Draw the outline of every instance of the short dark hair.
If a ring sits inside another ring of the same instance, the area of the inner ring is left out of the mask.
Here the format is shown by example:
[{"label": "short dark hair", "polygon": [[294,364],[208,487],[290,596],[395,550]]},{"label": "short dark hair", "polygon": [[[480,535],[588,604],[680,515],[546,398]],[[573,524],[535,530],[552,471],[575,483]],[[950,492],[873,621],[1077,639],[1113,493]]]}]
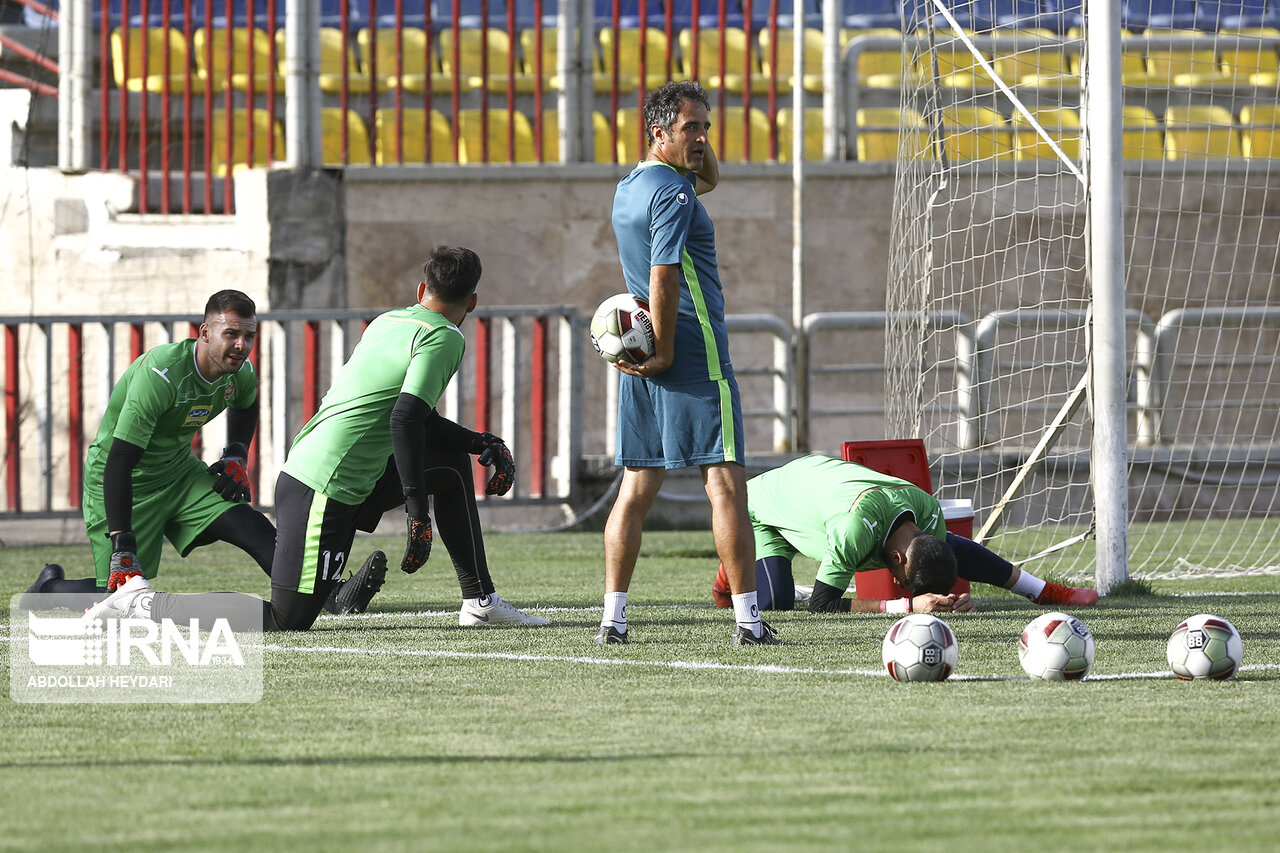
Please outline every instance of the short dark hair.
[{"label": "short dark hair", "polygon": [[482,267],[478,255],[468,248],[460,247],[436,246],[423,267],[427,290],[436,298],[448,304],[457,304],[466,301],[475,290],[482,274]]},{"label": "short dark hair", "polygon": [[648,93],[644,102],[644,115],[647,143],[651,146],[654,140],[652,129],[655,125],[669,131],[679,116],[683,102],[690,101],[700,103],[709,110],[710,106],[706,91],[695,81],[671,81]]},{"label": "short dark hair", "polygon": [[907,562],[907,580],[910,585],[909,591],[914,595],[927,593],[946,594],[955,586],[958,575],[957,559],[947,542],[921,530],[909,542],[906,550]]},{"label": "short dark hair", "polygon": [[256,306],[253,300],[245,294],[236,290],[226,289],[217,292],[210,297],[205,306],[204,317],[206,321],[213,318],[222,313],[231,313],[243,318],[252,318],[256,316]]}]

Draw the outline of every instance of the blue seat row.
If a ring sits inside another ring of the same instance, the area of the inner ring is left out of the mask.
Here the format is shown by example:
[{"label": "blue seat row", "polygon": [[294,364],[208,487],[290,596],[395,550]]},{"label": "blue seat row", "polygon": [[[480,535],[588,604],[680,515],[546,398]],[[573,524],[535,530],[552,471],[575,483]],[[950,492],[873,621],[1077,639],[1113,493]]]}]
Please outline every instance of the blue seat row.
[{"label": "blue seat row", "polygon": [[[1135,33],[1147,29],[1197,29],[1206,31],[1261,27],[1280,28],[1280,0],[1122,0],[1122,27]],[[1060,33],[1083,24],[1084,0],[948,0],[949,11],[962,27],[979,31],[993,27],[1043,27]],[[727,26],[743,27],[748,18],[747,0],[644,0],[647,26],[664,27],[669,7],[674,29],[690,28],[696,15],[700,27],[717,27],[722,18]],[[909,31],[925,26],[935,10],[932,0],[842,0],[842,25],[847,28],[903,28]],[[246,26],[250,17],[250,0],[169,0],[171,26],[182,26],[188,15],[194,28],[211,20],[214,26]],[[433,30],[453,25],[454,0],[400,0],[404,25],[423,27],[429,12]],[[506,28],[508,20],[507,0],[456,0],[460,27],[479,27],[487,15],[490,27]],[[378,26],[394,26],[396,0],[346,0],[349,27],[357,29],[376,19]],[[641,0],[595,0],[596,27],[611,26],[616,8],[618,24],[624,29],[639,26]],[[749,0],[752,29],[767,27],[772,6],[776,5],[779,26],[793,27],[794,0]],[[127,17],[133,27],[142,24],[142,0],[106,0],[109,27],[116,27]],[[344,0],[317,0],[321,26],[340,26]],[[533,0],[513,0],[517,29],[532,27],[538,11]],[[822,27],[820,0],[801,0],[806,26]],[[541,0],[542,25],[556,25],[557,0]],[[161,26],[164,20],[161,0],[147,3],[147,19],[150,26]],[[254,0],[252,16],[256,26],[267,26],[267,0]],[[276,26],[284,26],[287,0],[275,0]],[[47,20],[27,7],[24,17],[30,26],[41,26]],[[103,0],[94,0],[95,21],[101,14]],[[945,27],[947,21],[937,14],[934,24]],[[46,0],[56,10],[59,0]]]}]

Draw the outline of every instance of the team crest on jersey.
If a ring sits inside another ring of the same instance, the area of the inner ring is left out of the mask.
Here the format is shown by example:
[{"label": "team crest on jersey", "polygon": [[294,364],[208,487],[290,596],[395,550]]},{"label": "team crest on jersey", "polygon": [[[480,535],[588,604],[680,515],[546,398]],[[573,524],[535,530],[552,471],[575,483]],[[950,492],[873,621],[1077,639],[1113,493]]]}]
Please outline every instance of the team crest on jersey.
[{"label": "team crest on jersey", "polygon": [[224,394],[224,400],[230,401],[234,395],[236,390],[234,383],[228,383],[225,389]]},{"label": "team crest on jersey", "polygon": [[209,420],[211,414],[210,409],[203,407],[196,407],[189,410],[182,428],[201,427]]}]

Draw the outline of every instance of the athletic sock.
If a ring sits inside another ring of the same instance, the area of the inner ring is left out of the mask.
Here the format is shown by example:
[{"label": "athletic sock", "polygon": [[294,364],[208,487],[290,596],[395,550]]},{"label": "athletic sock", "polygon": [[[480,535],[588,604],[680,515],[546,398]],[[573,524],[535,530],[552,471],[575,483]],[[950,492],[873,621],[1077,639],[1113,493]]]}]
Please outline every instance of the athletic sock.
[{"label": "athletic sock", "polygon": [[1046,582],[1023,569],[1017,581],[1011,588],[1012,592],[1023,596],[1033,601],[1038,598],[1045,588]]},{"label": "athletic sock", "polygon": [[756,591],[731,595],[736,624],[750,630],[754,636],[758,637],[763,634],[763,625],[759,613]]},{"label": "athletic sock", "polygon": [[625,633],[627,629],[626,606],[627,592],[613,592],[605,594],[601,626],[611,626],[621,633]]},{"label": "athletic sock", "polygon": [[475,598],[464,598],[464,606],[477,609],[481,609],[492,605],[497,598],[496,592]]}]

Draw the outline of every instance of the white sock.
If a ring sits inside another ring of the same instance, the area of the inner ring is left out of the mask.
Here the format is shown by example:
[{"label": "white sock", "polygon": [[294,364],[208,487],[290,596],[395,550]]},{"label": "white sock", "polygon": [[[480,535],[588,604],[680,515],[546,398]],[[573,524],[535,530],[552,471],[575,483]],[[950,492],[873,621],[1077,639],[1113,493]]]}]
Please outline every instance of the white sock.
[{"label": "white sock", "polygon": [[604,594],[604,608],[601,622],[602,626],[610,625],[621,633],[625,633],[627,629],[626,606],[627,592],[614,592]]},{"label": "white sock", "polygon": [[497,599],[496,593],[484,595],[478,598],[464,599],[464,606],[480,609],[491,606]]},{"label": "white sock", "polygon": [[731,596],[736,623],[740,626],[750,629],[755,637],[763,635],[763,627],[759,613],[756,590],[747,593],[735,594]]},{"label": "white sock", "polygon": [[1046,582],[1022,569],[1020,576],[1011,588],[1012,592],[1023,596],[1033,601],[1038,598],[1045,588]]}]

